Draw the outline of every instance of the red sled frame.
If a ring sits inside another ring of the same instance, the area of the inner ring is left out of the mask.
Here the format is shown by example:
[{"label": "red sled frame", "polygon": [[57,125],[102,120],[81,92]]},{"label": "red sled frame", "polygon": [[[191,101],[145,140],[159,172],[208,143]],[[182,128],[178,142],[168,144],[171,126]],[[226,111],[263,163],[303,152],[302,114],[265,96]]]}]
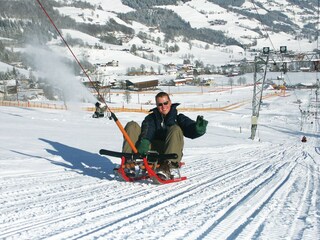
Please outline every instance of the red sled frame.
[{"label": "red sled frame", "polygon": [[[121,164],[117,172],[124,181],[130,182],[134,182],[139,180],[150,179],[148,178],[152,179],[153,182],[159,184],[165,184],[183,181],[187,179],[187,177],[182,177],[181,178],[180,173],[178,168],[178,177],[166,180],[161,179],[151,167],[148,162],[147,157],[143,157],[143,165],[146,171],[146,174],[141,176],[135,177],[131,177],[127,176],[125,170],[126,159],[123,155],[121,158]],[[179,164],[179,168],[183,165],[185,164],[181,163]]]}]

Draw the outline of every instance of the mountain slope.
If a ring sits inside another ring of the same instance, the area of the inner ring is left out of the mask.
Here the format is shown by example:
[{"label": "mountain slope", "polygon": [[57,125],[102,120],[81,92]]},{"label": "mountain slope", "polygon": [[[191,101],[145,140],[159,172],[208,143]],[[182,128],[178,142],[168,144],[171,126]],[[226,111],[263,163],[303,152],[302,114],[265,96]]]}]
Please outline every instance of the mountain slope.
[{"label": "mountain slope", "polygon": [[[312,50],[317,47],[316,42],[318,23],[316,12],[317,5],[315,1],[304,2],[296,1],[251,1],[207,1],[203,0],[191,1],[126,1],[114,0],[107,2],[96,0],[88,2],[84,1],[55,1],[51,0],[42,3],[57,25],[59,29],[71,29],[80,31],[98,39],[97,45],[104,49],[108,47],[103,43],[122,45],[122,49],[130,49],[137,35],[141,40],[140,48],[147,42],[155,50],[152,57],[150,53],[144,53],[151,58],[155,58],[161,63],[167,48],[175,44],[179,46],[185,42],[192,48],[200,45],[207,49],[214,48],[218,44],[224,46],[217,51],[229,51],[224,45],[237,45],[246,50],[260,49],[264,46],[269,46],[278,50],[281,45],[288,45],[288,50]],[[16,40],[20,46],[30,42],[44,44],[49,40],[57,38],[57,34],[36,2],[37,1],[5,1],[2,9],[0,22],[4,31],[1,37]],[[72,45],[81,44],[81,48],[86,48],[86,44],[93,46],[80,36],[69,36],[68,42]],[[169,53],[182,58],[179,51]],[[201,59],[201,53],[194,56],[195,59]],[[242,49],[242,56],[235,56],[236,59],[244,58]],[[73,42],[71,37],[78,40]],[[216,64],[208,61],[207,64]],[[29,11],[23,11],[26,7]]]}]

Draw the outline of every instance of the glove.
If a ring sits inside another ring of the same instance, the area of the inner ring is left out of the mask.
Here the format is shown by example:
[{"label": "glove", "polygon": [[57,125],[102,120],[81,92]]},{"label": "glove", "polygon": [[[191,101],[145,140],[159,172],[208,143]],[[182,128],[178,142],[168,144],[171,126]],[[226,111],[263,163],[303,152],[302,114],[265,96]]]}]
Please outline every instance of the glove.
[{"label": "glove", "polygon": [[206,131],[206,129],[208,122],[208,121],[202,118],[204,117],[199,115],[197,118],[196,123],[196,131],[199,135],[203,135]]},{"label": "glove", "polygon": [[145,154],[149,151],[150,145],[150,141],[147,139],[141,139],[140,143],[137,150],[138,150],[138,153],[142,155],[147,155]]}]

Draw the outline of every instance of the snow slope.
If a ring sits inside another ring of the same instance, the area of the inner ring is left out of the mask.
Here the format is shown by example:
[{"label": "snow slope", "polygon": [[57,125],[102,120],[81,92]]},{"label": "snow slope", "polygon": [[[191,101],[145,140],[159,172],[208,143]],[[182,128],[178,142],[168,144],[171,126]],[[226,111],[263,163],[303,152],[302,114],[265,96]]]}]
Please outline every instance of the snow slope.
[{"label": "snow slope", "polygon": [[[297,98],[302,101],[301,108],[305,110],[310,99],[310,91],[296,91],[288,92],[286,97],[277,96],[265,98],[261,110],[257,135],[255,141],[249,140],[250,132],[251,102],[229,111],[183,112],[194,119],[199,113],[209,121],[207,134],[195,140],[186,139],[183,161],[187,164],[182,168],[182,174],[188,177],[186,181],[165,185],[155,185],[148,181],[128,183],[114,179],[112,168],[120,159],[98,155],[99,149],[121,150],[122,137],[114,122],[107,119],[93,119],[90,112],[85,112],[74,107],[67,111],[32,108],[0,107],[1,130],[0,165],[1,172],[0,179],[0,239],[268,239],[320,239],[320,218],[319,167],[320,161],[319,120],[309,115],[302,122]],[[222,92],[197,94],[199,100],[213,100],[218,96],[226,101],[239,101],[244,98],[251,98],[252,92],[234,88],[232,94],[228,89]],[[141,122],[145,115],[141,113],[115,113],[123,125],[132,119]],[[172,88],[172,101],[177,102],[184,102],[191,94]],[[154,97],[154,92],[139,95],[142,102]],[[309,142],[303,144],[300,140],[304,134]]]}]

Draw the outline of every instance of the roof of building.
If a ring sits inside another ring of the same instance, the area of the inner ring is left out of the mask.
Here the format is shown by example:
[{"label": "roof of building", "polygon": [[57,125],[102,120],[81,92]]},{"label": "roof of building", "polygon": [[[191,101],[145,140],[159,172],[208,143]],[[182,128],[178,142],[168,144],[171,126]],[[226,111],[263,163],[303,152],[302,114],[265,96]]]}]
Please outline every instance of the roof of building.
[{"label": "roof of building", "polygon": [[117,80],[125,80],[129,81],[134,84],[137,83],[147,82],[152,81],[159,81],[159,78],[155,76],[121,76],[117,77]]}]

